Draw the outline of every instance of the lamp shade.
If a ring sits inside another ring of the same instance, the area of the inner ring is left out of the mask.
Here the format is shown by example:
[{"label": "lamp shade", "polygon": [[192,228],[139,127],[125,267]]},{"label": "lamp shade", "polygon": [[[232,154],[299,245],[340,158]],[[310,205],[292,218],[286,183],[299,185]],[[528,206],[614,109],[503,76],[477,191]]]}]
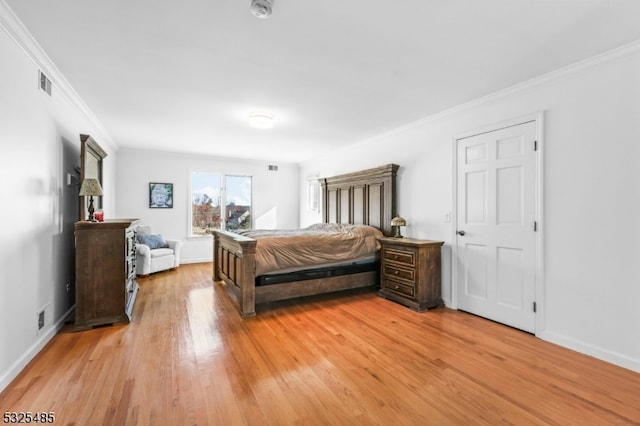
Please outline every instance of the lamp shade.
[{"label": "lamp shade", "polygon": [[407,223],[405,219],[399,216],[395,216],[391,221],[391,226],[406,226]]},{"label": "lamp shade", "polygon": [[100,183],[97,179],[93,178],[85,178],[82,183],[79,192],[79,196],[102,196],[103,192]]}]

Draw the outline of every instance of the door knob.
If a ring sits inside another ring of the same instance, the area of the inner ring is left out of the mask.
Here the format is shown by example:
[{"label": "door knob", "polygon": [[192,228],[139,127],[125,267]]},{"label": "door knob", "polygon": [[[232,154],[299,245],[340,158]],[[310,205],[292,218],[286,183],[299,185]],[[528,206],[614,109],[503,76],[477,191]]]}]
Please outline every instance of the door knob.
[{"label": "door knob", "polygon": [[458,230],[456,233],[461,236],[463,236],[467,233],[463,230]]}]

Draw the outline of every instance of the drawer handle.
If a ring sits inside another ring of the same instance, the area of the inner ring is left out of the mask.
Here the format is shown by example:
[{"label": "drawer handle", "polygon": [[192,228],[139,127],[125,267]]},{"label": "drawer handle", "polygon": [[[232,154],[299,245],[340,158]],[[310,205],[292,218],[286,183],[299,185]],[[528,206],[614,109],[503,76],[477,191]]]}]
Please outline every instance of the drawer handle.
[{"label": "drawer handle", "polygon": [[395,285],[395,289],[398,290],[399,288],[399,286],[397,285]]},{"label": "drawer handle", "polygon": [[398,255],[394,255],[394,260],[397,260],[399,258]]},{"label": "drawer handle", "polygon": [[397,271],[394,271],[394,274],[397,275],[399,274],[399,271],[395,270]]}]

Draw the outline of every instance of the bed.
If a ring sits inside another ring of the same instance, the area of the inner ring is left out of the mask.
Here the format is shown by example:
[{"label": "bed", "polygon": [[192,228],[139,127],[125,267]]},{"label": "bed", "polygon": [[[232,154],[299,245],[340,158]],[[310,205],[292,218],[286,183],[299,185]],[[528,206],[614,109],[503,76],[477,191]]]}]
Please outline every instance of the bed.
[{"label": "bed", "polygon": [[[391,164],[319,180],[322,190],[322,224],[299,230],[282,230],[280,235],[272,235],[276,231],[255,230],[239,233],[213,230],[213,281],[222,281],[238,305],[242,317],[255,316],[257,304],[365,287],[375,288],[379,282],[379,265],[375,259],[376,253],[350,253],[338,261],[324,260],[319,264],[291,265],[281,260],[289,258],[281,253],[264,255],[271,238],[278,238],[277,245],[282,245],[283,240],[290,242],[288,250],[298,251],[301,233],[303,237],[325,227],[333,232],[340,228],[352,233],[364,232],[367,245],[378,236],[392,236],[391,220],[395,215],[395,190],[398,165]],[[264,256],[281,261],[277,266],[266,266]],[[363,243],[350,240],[344,246],[358,246]],[[287,250],[286,244],[281,250]]]}]

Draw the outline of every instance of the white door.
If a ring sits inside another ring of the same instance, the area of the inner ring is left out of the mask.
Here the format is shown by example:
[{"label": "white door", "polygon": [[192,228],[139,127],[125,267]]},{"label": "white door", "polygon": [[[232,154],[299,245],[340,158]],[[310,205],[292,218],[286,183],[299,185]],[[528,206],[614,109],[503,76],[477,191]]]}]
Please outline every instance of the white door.
[{"label": "white door", "polygon": [[535,217],[536,185],[536,121],[532,121],[456,140],[457,141],[457,230],[456,239],[458,308],[529,332],[535,332],[535,314],[534,309],[536,258]]}]

